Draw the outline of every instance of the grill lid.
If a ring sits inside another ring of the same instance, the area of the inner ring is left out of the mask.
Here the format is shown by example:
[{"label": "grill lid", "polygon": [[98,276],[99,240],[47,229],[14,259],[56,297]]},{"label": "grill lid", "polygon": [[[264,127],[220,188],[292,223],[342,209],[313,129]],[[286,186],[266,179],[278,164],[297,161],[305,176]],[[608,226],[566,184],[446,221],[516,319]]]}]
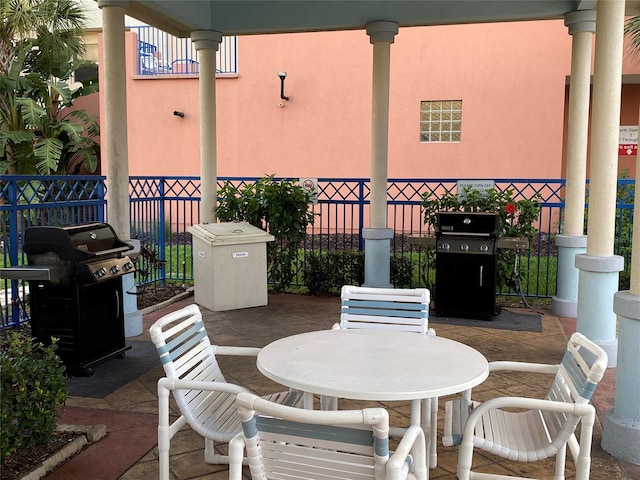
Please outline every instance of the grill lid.
[{"label": "grill lid", "polygon": [[38,226],[25,229],[23,250],[27,254],[30,264],[34,255],[45,254],[51,252],[55,253],[59,259],[64,261],[79,262],[96,259],[100,257],[110,257],[118,256],[122,253],[133,249],[133,246],[120,240],[111,226],[105,223],[90,223],[62,227],[52,226]]},{"label": "grill lid", "polygon": [[493,236],[498,234],[500,226],[500,217],[498,213],[475,212],[438,212],[437,217],[436,226],[435,230],[437,235],[449,235],[453,234],[464,235]]}]

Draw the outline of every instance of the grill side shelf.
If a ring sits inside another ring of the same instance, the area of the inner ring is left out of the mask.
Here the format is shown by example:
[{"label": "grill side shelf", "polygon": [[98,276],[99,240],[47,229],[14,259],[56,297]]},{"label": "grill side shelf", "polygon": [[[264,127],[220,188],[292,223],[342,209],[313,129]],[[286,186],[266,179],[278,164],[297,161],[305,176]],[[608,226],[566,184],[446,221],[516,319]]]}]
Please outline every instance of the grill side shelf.
[{"label": "grill side shelf", "polygon": [[57,280],[70,277],[73,273],[73,268],[69,266],[61,267],[37,267],[10,267],[0,269],[0,279],[20,279],[34,281],[48,281]]},{"label": "grill side shelf", "polygon": [[417,245],[430,246],[435,246],[436,244],[436,240],[435,236],[409,236],[408,238],[409,244]]}]

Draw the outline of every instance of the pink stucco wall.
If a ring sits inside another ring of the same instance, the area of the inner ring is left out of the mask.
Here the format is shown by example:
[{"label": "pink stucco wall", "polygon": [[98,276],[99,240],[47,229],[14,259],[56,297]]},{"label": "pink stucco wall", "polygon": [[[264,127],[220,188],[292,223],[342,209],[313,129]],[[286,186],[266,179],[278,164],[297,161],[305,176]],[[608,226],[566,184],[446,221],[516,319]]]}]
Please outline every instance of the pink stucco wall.
[{"label": "pink stucco wall", "polygon": [[[561,21],[408,28],[401,29],[391,49],[391,74],[388,177],[467,178],[556,178],[562,176],[566,78],[570,71],[571,39]],[[217,79],[218,176],[261,176],[265,174],[296,177],[369,177],[370,165],[372,46],[364,31],[244,36],[238,39],[238,77]],[[199,175],[199,125],[198,80],[135,78],[135,35],[127,33],[127,80],[129,167],[131,175]],[[463,101],[462,139],[461,143],[421,143],[419,137],[420,100],[459,100]],[[284,90],[290,101],[281,101],[278,71],[288,71]],[[173,115],[174,109],[185,113],[184,119]]]}]

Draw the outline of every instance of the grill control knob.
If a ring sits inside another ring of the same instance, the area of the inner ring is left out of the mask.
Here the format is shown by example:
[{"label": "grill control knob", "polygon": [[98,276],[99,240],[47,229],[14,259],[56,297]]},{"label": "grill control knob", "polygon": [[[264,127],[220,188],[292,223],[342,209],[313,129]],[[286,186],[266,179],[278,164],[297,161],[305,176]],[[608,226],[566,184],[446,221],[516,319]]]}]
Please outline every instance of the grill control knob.
[{"label": "grill control knob", "polygon": [[445,243],[441,244],[441,249],[447,251],[451,249],[449,248],[451,248],[449,243]]},{"label": "grill control knob", "polygon": [[96,278],[100,278],[107,274],[107,272],[106,268],[102,267],[101,268],[97,270],[94,274],[94,275]]},{"label": "grill control knob", "polygon": [[465,252],[467,252],[469,249],[469,245],[465,243],[464,243],[460,245],[460,249]]},{"label": "grill control knob", "polygon": [[133,264],[131,262],[127,262],[123,264],[123,269],[124,271],[128,271],[132,269],[133,268]]},{"label": "grill control knob", "polygon": [[480,247],[480,251],[485,252],[486,252],[490,249],[489,248],[487,244],[482,244]]},{"label": "grill control knob", "polygon": [[110,268],[110,272],[113,274],[117,274],[118,273],[120,269],[118,265],[114,265]]}]

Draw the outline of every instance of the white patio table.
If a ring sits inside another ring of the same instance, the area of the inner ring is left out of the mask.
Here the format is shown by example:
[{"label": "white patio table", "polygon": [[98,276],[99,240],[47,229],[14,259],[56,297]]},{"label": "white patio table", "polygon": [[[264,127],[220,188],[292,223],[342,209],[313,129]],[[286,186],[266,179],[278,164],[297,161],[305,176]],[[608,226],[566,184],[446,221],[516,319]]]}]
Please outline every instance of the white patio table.
[{"label": "white patio table", "polygon": [[[280,384],[305,392],[305,408],[313,408],[313,394],[347,399],[377,401],[412,401],[411,424],[421,424],[430,429],[425,423],[431,417],[426,414],[420,415],[420,400],[462,392],[478,385],[488,377],[489,369],[487,359],[479,352],[465,344],[441,337],[404,332],[364,330],[326,330],[304,333],[283,338],[273,342],[262,348],[257,358],[257,367],[262,374]],[[431,468],[435,467],[437,460],[433,457],[429,462]],[[426,438],[434,438],[429,433],[425,430]]]}]

